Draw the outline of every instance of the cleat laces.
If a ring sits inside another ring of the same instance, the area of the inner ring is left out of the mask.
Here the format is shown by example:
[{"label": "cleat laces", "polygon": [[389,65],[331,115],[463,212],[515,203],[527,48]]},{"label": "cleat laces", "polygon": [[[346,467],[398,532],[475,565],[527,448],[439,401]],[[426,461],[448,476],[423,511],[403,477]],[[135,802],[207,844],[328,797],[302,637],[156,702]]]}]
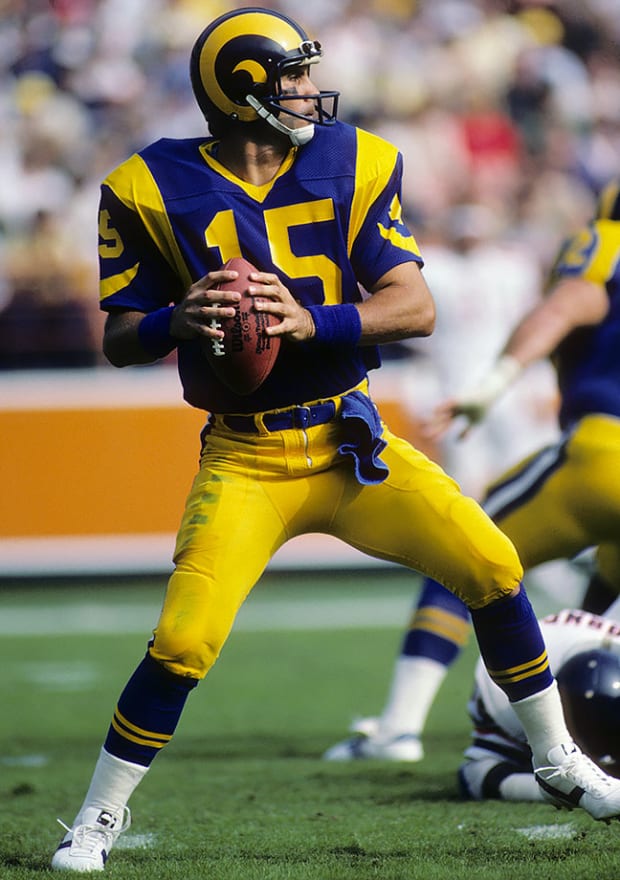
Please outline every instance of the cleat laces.
[{"label": "cleat laces", "polygon": [[612,780],[589,758],[581,752],[574,755],[568,756],[560,765],[539,767],[535,770],[536,774],[546,774],[542,777],[546,783],[553,786],[554,782],[565,780],[587,792],[594,797],[604,797],[613,786]]},{"label": "cleat laces", "polygon": [[71,845],[71,851],[73,855],[78,856],[91,857],[103,849],[107,855],[118,836],[129,828],[131,824],[131,816],[129,808],[125,806],[117,816],[115,821],[108,826],[98,823],[81,824],[71,829],[61,818],[56,819],[66,832],[72,834]]}]

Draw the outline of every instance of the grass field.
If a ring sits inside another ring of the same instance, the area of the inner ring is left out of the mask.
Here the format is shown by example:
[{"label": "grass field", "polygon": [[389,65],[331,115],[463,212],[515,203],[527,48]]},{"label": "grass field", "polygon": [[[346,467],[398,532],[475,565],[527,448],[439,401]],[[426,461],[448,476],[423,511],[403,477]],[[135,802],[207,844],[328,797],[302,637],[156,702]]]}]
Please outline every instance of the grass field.
[{"label": "grass field", "polygon": [[[426,759],[418,765],[382,765],[374,761],[339,766],[319,761],[322,750],[344,735],[352,716],[380,711],[415,583],[410,576],[388,570],[361,574],[267,576],[249,600],[217,666],[190,699],[176,736],[132,798],[133,825],[115,847],[105,874],[118,880],[435,880],[618,880],[620,876],[620,824],[598,824],[580,812],[558,812],[547,806],[461,803],[456,793],[455,774],[469,731],[465,708],[475,656],[473,643],[457,663],[435,703],[425,738]],[[47,867],[61,833],[56,816],[70,823],[80,803],[121,686],[141,656],[161,600],[163,581],[0,587],[0,803],[0,878],[9,880],[59,877]]]}]

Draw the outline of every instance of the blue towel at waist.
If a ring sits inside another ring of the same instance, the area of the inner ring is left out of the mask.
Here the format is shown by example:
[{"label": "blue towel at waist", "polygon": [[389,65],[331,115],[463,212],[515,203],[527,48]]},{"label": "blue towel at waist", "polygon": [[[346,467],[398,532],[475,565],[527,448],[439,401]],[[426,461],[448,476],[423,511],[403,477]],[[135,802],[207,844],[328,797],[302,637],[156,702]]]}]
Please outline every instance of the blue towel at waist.
[{"label": "blue towel at waist", "polygon": [[364,485],[383,483],[389,473],[389,467],[378,457],[388,444],[382,437],[382,426],[379,414],[375,405],[369,397],[360,391],[353,391],[343,397],[339,417],[342,423],[345,440],[338,448],[340,455],[352,457],[357,480]]}]

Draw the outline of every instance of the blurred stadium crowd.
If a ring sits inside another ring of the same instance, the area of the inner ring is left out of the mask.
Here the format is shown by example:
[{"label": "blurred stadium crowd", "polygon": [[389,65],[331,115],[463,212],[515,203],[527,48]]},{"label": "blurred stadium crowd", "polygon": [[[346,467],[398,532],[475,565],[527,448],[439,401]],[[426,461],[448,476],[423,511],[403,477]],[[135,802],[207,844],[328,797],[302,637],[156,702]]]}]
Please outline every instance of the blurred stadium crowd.
[{"label": "blurred stadium crowd", "polygon": [[[435,348],[439,355],[454,346],[465,322],[491,337],[495,320],[499,335],[538,294],[540,280],[561,238],[590,216],[598,188],[617,171],[620,152],[620,19],[617,0],[562,0],[556,3],[514,0],[283,0],[261,4],[290,15],[322,42],[326,53],[314,76],[318,85],[342,90],[340,117],[375,131],[395,143],[405,155],[404,211],[427,259],[430,284],[438,299],[439,314],[453,315]],[[0,0],[0,369],[99,365],[101,319],[97,307],[96,220],[99,180],[134,150],[161,136],[194,136],[206,129],[188,84],[188,55],[195,38],[210,19],[226,10],[250,4],[197,0]],[[493,316],[493,288],[504,289]]]}]

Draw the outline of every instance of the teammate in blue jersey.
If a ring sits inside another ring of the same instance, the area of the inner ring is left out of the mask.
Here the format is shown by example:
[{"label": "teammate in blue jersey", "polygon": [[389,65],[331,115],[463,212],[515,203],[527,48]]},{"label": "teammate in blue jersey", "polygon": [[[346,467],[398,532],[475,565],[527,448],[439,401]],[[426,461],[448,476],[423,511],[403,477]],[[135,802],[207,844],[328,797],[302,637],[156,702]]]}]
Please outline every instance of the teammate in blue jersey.
[{"label": "teammate in blue jersey", "polygon": [[[107,313],[104,353],[115,366],[152,362],[176,349],[184,394],[190,404],[209,412],[199,470],[185,506],[161,616],[147,651],[120,696],[85,799],[54,856],[52,867],[63,870],[101,870],[117,836],[129,823],[128,799],[161,748],[171,740],[189,693],[212,667],[231,629],[238,610],[277,549],[289,539],[304,532],[327,532],[366,552],[432,575],[456,590],[470,609],[484,660],[513,703],[553,797],[561,800],[580,785],[580,805],[598,820],[620,815],[620,783],[606,776],[572,743],[539,627],[521,584],[522,568],[513,545],[441,469],[383,425],[369,394],[368,371],[379,365],[378,344],[432,333],[435,313],[416,242],[401,217],[401,157],[392,144],[336,120],[336,92],[318,92],[309,75],[323,50],[295,22],[274,11],[248,7],[227,13],[211,23],[197,40],[189,63],[194,91],[212,136],[154,143],[112,172],[102,185],[100,222],[101,306]],[[239,397],[217,380],[202,353],[201,341],[220,337],[219,320],[231,313],[239,294],[217,290],[217,284],[235,277],[220,266],[238,255],[258,266],[250,291],[269,300],[255,306],[281,319],[268,333],[282,337],[279,361],[258,391]]]},{"label": "teammate in blue jersey", "polygon": [[[510,336],[497,363],[481,386],[457,400],[448,400],[437,408],[431,435],[438,437],[455,418],[465,417],[465,430],[483,418],[488,408],[520,371],[539,358],[550,356],[556,368],[561,399],[559,418],[562,432],[558,442],[535,453],[500,477],[488,490],[483,507],[515,545],[526,570],[554,559],[570,559],[587,549],[596,547],[596,567],[582,605],[588,610],[600,614],[620,592],[620,484],[616,477],[620,463],[620,181],[612,181],[601,191],[595,219],[562,245],[543,301],[519,323]],[[353,726],[354,735],[330,748],[324,756],[332,761],[362,758],[415,761],[423,757],[421,737],[430,707],[451,663],[458,657],[470,631],[470,612],[457,596],[430,578],[426,578],[397,661],[388,699],[380,718],[359,719]]]}]

